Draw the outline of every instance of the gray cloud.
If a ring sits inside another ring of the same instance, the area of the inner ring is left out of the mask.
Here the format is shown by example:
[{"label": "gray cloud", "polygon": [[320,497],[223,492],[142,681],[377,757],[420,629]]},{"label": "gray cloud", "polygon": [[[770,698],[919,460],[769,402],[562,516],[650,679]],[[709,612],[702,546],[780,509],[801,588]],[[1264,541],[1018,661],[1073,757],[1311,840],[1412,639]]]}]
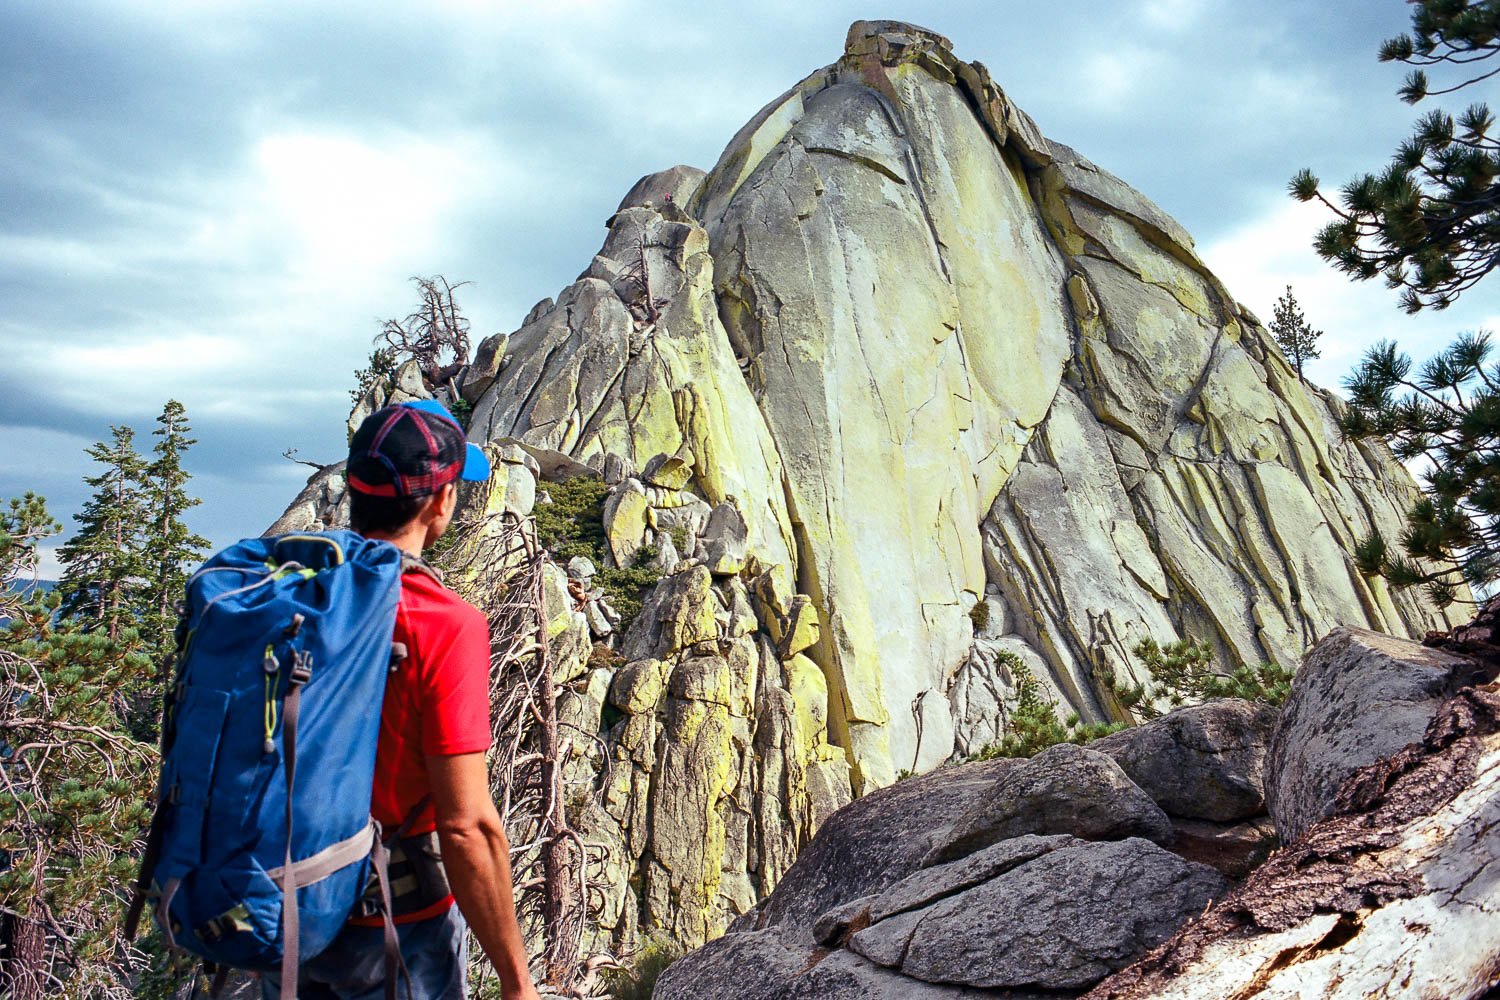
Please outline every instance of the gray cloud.
[{"label": "gray cloud", "polygon": [[[48,4],[21,1],[0,9],[0,205],[0,332],[8,362],[0,381],[0,496],[42,487],[65,516],[82,500],[85,444],[106,436],[110,422],[130,422],[143,437],[166,397],[185,402],[201,442],[189,458],[204,502],[193,523],[218,543],[262,529],[296,491],[305,470],[278,457],[286,446],[323,460],[339,456],[351,372],[363,362],[380,317],[407,311],[410,275],[438,273],[474,282],[461,293],[477,335],[512,328],[532,303],[572,281],[601,243],[602,223],[637,176],[683,161],[708,168],[737,128],[765,102],[838,54],[848,22],[869,12],[865,3],[760,2],[740,6],[571,2],[524,6],[452,2],[393,10],[329,4]],[[1372,58],[1379,40],[1405,28],[1405,6],[1390,0],[1350,14],[1351,5],[1179,0],[931,3],[892,12],[950,35],[961,57],[980,60],[1044,128],[1155,198],[1200,239],[1237,255],[1262,252],[1267,239],[1236,236],[1282,206],[1285,179],[1306,164],[1334,183],[1384,161],[1415,115],[1392,97],[1402,73]],[[1465,316],[1500,313],[1487,289]],[[1255,294],[1274,283],[1260,271]]]}]

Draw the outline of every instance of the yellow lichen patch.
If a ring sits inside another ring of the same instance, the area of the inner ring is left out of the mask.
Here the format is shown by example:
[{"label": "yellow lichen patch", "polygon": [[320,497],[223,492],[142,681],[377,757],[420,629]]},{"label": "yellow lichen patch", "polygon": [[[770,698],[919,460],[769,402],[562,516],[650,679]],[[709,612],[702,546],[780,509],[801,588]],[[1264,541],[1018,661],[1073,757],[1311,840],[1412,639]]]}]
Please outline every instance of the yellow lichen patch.
[{"label": "yellow lichen patch", "polygon": [[1216,323],[1220,312],[1209,299],[1207,289],[1200,274],[1186,267],[1174,258],[1143,239],[1138,229],[1127,219],[1112,215],[1102,217],[1101,234],[1108,242],[1110,252],[1117,262],[1136,273],[1142,280],[1166,289],[1182,306],[1203,319]]},{"label": "yellow lichen patch", "polygon": [[805,656],[799,654],[784,662],[787,689],[795,701],[798,739],[803,747],[811,747],[824,741],[827,729],[828,715],[828,687],[821,668]]}]

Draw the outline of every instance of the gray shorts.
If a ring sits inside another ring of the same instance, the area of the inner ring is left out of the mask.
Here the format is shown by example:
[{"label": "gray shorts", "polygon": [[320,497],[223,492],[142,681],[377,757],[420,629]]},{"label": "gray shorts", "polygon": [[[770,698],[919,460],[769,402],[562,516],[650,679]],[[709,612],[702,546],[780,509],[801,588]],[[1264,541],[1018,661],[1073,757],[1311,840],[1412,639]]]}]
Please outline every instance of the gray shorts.
[{"label": "gray shorts", "polygon": [[[326,951],[299,966],[298,995],[301,1000],[384,1000],[384,929],[364,926],[347,925]],[[444,914],[397,927],[403,957],[412,981],[412,1000],[462,1000],[466,998],[466,970],[467,958],[466,925],[456,905]],[[265,1000],[280,1000],[279,975],[267,974],[262,977],[262,995]],[[403,983],[397,994],[404,999],[407,994]]]}]

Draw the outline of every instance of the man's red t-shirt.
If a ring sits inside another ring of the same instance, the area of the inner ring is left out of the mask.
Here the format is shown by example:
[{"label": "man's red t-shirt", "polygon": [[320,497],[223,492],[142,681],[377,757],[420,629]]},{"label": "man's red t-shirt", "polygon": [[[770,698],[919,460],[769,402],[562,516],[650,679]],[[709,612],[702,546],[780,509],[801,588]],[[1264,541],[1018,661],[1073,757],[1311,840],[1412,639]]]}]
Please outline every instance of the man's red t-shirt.
[{"label": "man's red t-shirt", "polygon": [[[488,623],[483,614],[424,572],[405,572],[392,641],[404,644],[408,654],[388,680],[383,702],[370,813],[386,831],[396,831],[430,791],[426,765],[427,755],[454,755],[486,751],[491,745],[488,685],[490,650]],[[431,803],[424,807],[409,831],[409,836],[429,832],[436,827]],[[435,905],[397,919],[398,923],[414,922],[443,912],[452,904],[451,896]]]}]

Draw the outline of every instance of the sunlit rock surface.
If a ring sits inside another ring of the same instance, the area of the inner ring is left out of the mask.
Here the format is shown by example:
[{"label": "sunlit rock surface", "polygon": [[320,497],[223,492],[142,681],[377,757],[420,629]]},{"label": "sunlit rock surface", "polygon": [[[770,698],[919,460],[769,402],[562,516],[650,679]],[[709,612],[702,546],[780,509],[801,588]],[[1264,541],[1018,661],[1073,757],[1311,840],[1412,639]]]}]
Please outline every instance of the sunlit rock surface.
[{"label": "sunlit rock surface", "polygon": [[[1383,446],[1341,439],[1333,396],[1299,381],[1265,330],[1196,258],[1190,237],[1149,200],[1069,148],[1048,140],[978,64],[957,60],[947,39],[907,24],[857,21],[842,56],[771,102],[735,136],[710,172],[680,166],[637,181],[610,220],[603,246],[575,282],[535,306],[518,329],[486,340],[458,384],[474,440],[546,456],[534,494],[506,479],[517,506],[545,502],[548,479],[590,473],[610,484],[603,525],[612,561],[650,566],[662,576],[633,625],[614,633],[591,603],[560,623],[558,668],[579,695],[567,705],[586,751],[573,764],[579,825],[609,856],[601,930],[618,942],[658,928],[688,944],[713,936],[771,892],[823,819],[847,800],[996,740],[1015,706],[1017,661],[1067,710],[1093,721],[1122,716],[1105,680],[1142,680],[1130,650],[1146,636],[1163,644],[1188,635],[1212,643],[1222,668],[1272,659],[1290,667],[1319,636],[1342,624],[1407,635],[1449,623],[1419,599],[1359,574],[1350,553],[1372,527],[1397,537],[1414,484]],[[334,523],[337,482],[315,479],[279,528]],[[608,641],[620,656],[590,659],[591,642]],[[525,476],[525,462],[503,462],[506,477]]]}]

